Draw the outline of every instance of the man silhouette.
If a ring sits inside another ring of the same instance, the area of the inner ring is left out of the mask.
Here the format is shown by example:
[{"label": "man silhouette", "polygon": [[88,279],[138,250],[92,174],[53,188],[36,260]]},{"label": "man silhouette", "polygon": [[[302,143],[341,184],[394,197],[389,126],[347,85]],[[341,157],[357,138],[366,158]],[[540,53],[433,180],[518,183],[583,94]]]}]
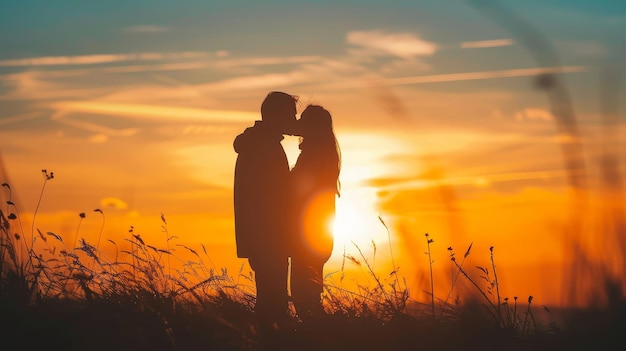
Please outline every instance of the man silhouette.
[{"label": "man silhouette", "polygon": [[273,91],[268,94],[261,105],[261,120],[255,121],[254,126],[248,128],[234,139],[233,147],[238,154],[234,174],[234,208],[237,254],[238,258],[248,258],[250,266],[255,273],[256,295],[255,313],[261,328],[277,328],[288,312],[288,294],[287,290],[288,272],[288,242],[291,216],[288,215],[291,192],[288,160],[281,143],[285,134],[293,135],[296,119],[298,97],[282,92]]}]

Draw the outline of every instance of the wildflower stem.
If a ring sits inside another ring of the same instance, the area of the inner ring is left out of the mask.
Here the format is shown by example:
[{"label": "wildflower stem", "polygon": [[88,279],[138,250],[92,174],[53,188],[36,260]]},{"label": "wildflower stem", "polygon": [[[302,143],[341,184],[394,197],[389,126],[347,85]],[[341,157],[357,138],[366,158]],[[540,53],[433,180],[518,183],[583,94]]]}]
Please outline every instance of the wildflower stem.
[{"label": "wildflower stem", "polygon": [[52,172],[48,173],[46,169],[42,169],[42,175],[44,176],[44,180],[37,204],[33,215],[31,230],[31,248],[32,248],[34,244],[34,240],[35,236],[34,237],[35,220],[42,200],[46,185],[48,181],[54,178],[54,172]]},{"label": "wildflower stem", "polygon": [[494,247],[490,245],[490,258],[494,275],[495,284],[497,297],[497,305],[498,321],[500,324],[501,318],[501,298],[499,289],[499,285],[496,268],[493,251],[494,251]]},{"label": "wildflower stem", "polygon": [[427,233],[426,232],[425,236],[427,240],[427,252],[429,263],[430,273],[431,295],[431,303],[432,313],[433,319],[435,316],[435,301],[434,288],[433,269],[432,265],[433,263],[431,255],[431,251],[430,246],[434,241],[433,239],[429,239],[429,234]]},{"label": "wildflower stem", "polygon": [[453,261],[461,273],[473,284],[485,299],[489,304],[495,311],[496,308],[491,300],[485,293],[478,285],[467,273],[456,261],[457,260],[453,260]]}]

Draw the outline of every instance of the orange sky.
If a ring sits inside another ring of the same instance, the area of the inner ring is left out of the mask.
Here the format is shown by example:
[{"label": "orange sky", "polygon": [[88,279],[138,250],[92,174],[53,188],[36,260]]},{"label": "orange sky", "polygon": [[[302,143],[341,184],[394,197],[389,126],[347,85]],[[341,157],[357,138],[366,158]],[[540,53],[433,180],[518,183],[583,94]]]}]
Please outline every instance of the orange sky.
[{"label": "orange sky", "polygon": [[[145,17],[150,25],[128,22],[105,33],[73,31],[78,46],[27,51],[16,41],[0,53],[0,152],[5,170],[2,181],[9,182],[28,237],[43,182],[40,169],[55,171],[55,178],[47,183],[35,227],[62,235],[67,246],[76,235],[95,242],[104,223],[102,249],[127,235],[130,226],[155,245],[166,245],[160,215],[165,214],[173,241],[196,249],[205,244],[214,265],[236,273],[243,262],[235,256],[232,212],[233,138],[259,117],[259,105],[269,90],[282,90],[300,96],[299,113],[309,102],[323,105],[332,113],[343,159],[342,196],[338,201],[337,245],[326,272],[340,270],[344,246],[348,254],[358,257],[357,244],[382,277],[392,272],[392,259],[411,288],[413,299],[426,300],[428,288],[425,232],[436,241],[432,245],[438,297],[445,298],[450,286],[449,246],[460,256],[470,243],[474,244],[465,267],[478,277],[476,266],[491,267],[489,247],[493,246],[504,297],[534,295],[540,305],[573,302],[564,297],[577,288],[562,277],[565,261],[583,261],[572,252],[572,243],[579,243],[593,263],[574,271],[593,293],[598,271],[605,277],[622,277],[625,254],[621,173],[624,169],[623,114],[618,108],[624,97],[617,88],[603,93],[605,67],[614,67],[614,77],[624,76],[622,67],[609,65],[624,52],[612,46],[615,38],[598,29],[572,28],[567,16],[611,32],[610,15],[548,6],[533,19],[562,58],[557,66],[533,59],[521,37],[497,24],[486,25],[484,14],[426,6],[420,14],[420,25],[406,15],[404,5],[390,6],[387,21],[378,23],[368,17],[377,12],[374,5],[342,18],[323,5],[314,8],[335,26],[299,26],[290,47],[254,44],[287,23],[278,21],[263,34],[236,26],[230,33],[221,26],[208,44],[195,39],[218,29],[202,21],[160,23],[158,17]],[[552,91],[537,89],[537,75],[562,71],[558,78],[573,98],[574,122],[557,117],[550,101]],[[566,169],[567,145],[581,146],[585,163]],[[571,174],[589,181],[582,201],[570,189]],[[292,165],[297,155],[297,138],[283,141]],[[368,279],[358,267],[349,265],[355,280]],[[613,168],[602,156],[608,150],[617,161]],[[605,170],[614,170],[613,182],[602,182]],[[217,12],[250,14],[230,7]],[[538,9],[521,7],[515,10],[527,15]],[[186,250],[177,245],[177,254],[185,260]],[[283,15],[300,8],[285,7]],[[172,18],[191,10],[183,7]],[[454,27],[441,25],[454,18]],[[379,220],[379,215],[389,227],[389,233]],[[35,42],[36,35],[22,40]],[[88,215],[79,222],[81,211]]]}]

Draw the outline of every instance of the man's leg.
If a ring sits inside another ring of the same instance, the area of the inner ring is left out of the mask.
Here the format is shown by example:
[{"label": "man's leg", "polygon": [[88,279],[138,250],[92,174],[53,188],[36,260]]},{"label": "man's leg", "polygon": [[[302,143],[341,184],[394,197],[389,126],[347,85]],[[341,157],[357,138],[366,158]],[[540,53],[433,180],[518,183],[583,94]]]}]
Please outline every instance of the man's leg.
[{"label": "man's leg", "polygon": [[249,261],[251,268],[255,271],[256,295],[255,313],[261,327],[266,328],[274,328],[274,324],[278,324],[287,318],[288,308],[287,283],[287,277],[288,263],[287,258],[269,257],[264,259],[250,258]]}]

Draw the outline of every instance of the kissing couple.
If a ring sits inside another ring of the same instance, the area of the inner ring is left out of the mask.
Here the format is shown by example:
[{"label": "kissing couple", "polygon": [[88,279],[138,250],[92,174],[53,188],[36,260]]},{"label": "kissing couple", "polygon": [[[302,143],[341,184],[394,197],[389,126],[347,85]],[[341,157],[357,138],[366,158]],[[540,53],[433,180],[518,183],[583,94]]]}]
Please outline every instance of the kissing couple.
[{"label": "kissing couple", "polygon": [[[276,330],[289,321],[289,291],[298,318],[303,321],[325,314],[322,303],[323,283],[323,269],[333,250],[332,222],[335,214],[335,200],[340,194],[339,174],[341,167],[341,156],[330,112],[321,106],[312,104],[307,106],[297,119],[298,96],[274,90],[266,96],[261,105],[261,118],[236,137],[233,144],[237,157],[234,173],[234,211],[237,254],[238,258],[247,258],[255,277],[256,293],[255,314],[260,328]],[[281,143],[285,135],[300,136],[300,153],[294,166],[290,168],[285,151]]]}]

